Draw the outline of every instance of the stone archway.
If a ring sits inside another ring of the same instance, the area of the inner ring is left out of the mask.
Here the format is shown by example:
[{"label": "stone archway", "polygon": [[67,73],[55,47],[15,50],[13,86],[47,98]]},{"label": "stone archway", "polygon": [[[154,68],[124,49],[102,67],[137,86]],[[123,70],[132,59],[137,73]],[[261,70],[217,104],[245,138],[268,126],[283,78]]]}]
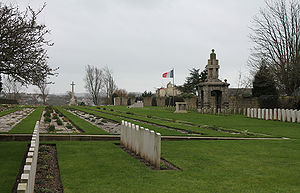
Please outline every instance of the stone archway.
[{"label": "stone archway", "polygon": [[221,109],[222,105],[222,91],[218,90],[214,90],[212,91],[211,92],[211,97],[212,95],[215,99],[215,108],[220,109]]}]

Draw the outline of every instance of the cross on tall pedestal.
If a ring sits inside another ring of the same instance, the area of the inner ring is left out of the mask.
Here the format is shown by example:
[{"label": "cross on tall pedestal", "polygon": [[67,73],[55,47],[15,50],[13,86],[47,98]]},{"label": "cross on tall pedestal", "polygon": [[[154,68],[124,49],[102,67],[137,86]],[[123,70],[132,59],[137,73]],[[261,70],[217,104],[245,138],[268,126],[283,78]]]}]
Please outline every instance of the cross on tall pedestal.
[{"label": "cross on tall pedestal", "polygon": [[75,85],[73,81],[72,80],[72,85],[71,83],[72,89],[72,100],[74,97],[74,87]]},{"label": "cross on tall pedestal", "polygon": [[75,85],[73,81],[72,80],[72,85],[71,83],[72,89],[72,97],[70,101],[69,105],[77,105],[74,95],[74,87]]}]

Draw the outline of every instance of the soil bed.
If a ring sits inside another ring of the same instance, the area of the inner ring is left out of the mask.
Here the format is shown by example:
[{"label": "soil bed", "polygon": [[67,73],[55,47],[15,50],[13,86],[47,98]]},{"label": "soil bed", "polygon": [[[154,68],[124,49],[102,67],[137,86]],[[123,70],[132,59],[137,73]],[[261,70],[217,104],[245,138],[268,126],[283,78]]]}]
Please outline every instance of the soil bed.
[{"label": "soil bed", "polygon": [[61,181],[60,172],[57,157],[56,145],[54,144],[40,144],[39,151],[37,167],[35,182],[34,192],[37,193],[45,193],[43,192],[52,193],[62,193],[63,191],[63,187]]},{"label": "soil bed", "polygon": [[[115,145],[119,146],[124,152],[128,153],[128,154],[141,162],[147,167],[153,170],[158,170],[157,168],[152,164],[148,161],[138,155],[137,155],[132,151],[128,149],[124,146],[119,143],[115,143]],[[177,170],[181,170],[180,168],[163,158],[161,157],[160,165],[160,169],[159,170]]]}]

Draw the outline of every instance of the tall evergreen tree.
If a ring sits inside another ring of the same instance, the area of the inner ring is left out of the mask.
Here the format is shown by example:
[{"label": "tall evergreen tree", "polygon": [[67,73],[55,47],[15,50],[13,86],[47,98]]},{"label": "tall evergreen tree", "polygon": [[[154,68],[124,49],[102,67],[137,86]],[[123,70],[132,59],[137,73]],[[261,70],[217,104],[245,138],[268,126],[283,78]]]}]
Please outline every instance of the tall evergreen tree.
[{"label": "tall evergreen tree", "polygon": [[253,86],[253,91],[252,89],[253,96],[258,97],[262,96],[263,95],[278,95],[278,92],[275,85],[276,85],[275,81],[273,79],[271,75],[270,77],[270,72],[267,66],[263,64],[262,64],[260,68],[257,72],[254,77]]},{"label": "tall evergreen tree", "polygon": [[206,81],[207,77],[207,71],[206,69],[199,73],[200,69],[196,69],[194,68],[191,70],[189,70],[190,72],[189,76],[186,79],[185,83],[180,87],[178,88],[184,93],[191,93],[195,95],[198,95],[198,86],[200,82],[202,82]]}]

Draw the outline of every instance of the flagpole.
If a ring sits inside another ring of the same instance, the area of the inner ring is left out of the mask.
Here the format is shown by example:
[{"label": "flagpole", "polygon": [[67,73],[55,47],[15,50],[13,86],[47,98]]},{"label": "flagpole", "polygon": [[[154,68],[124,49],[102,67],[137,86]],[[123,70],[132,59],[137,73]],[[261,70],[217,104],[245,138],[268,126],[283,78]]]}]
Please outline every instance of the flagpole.
[{"label": "flagpole", "polygon": [[174,97],[175,93],[174,95],[174,88],[175,90],[174,86],[175,88],[174,79],[175,75],[174,68],[173,69],[173,106],[175,106],[175,97],[174,99],[175,95]]}]

